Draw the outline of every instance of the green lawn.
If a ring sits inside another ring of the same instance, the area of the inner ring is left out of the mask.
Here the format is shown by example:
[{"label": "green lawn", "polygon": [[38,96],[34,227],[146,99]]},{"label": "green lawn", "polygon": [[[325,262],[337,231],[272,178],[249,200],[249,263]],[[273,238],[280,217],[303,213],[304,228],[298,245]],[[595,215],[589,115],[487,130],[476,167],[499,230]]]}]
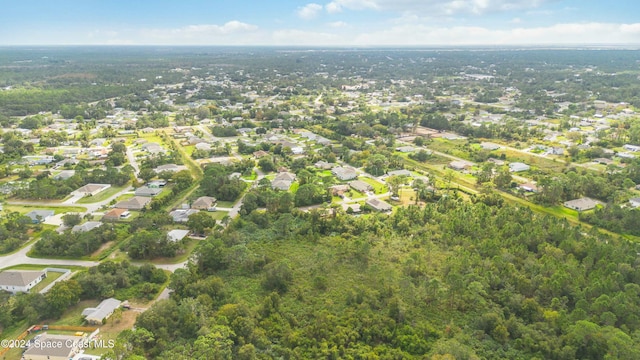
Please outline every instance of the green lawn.
[{"label": "green lawn", "polygon": [[388,191],[387,186],[371,178],[367,177],[360,177],[357,179],[365,182],[373,186],[375,195],[376,194],[382,194]]},{"label": "green lawn", "polygon": [[225,201],[217,201],[217,207],[226,208],[232,208],[235,204],[235,202]]},{"label": "green lawn", "polygon": [[46,278],[35,286],[29,291],[32,293],[37,293],[39,292],[54,281],[63,275],[63,273],[59,272],[48,271],[47,274]]},{"label": "green lawn", "polygon": [[85,197],[77,201],[78,204],[87,204],[99,202],[107,199],[121,191],[130,187],[129,183],[124,186],[118,187],[111,187],[93,196]]}]

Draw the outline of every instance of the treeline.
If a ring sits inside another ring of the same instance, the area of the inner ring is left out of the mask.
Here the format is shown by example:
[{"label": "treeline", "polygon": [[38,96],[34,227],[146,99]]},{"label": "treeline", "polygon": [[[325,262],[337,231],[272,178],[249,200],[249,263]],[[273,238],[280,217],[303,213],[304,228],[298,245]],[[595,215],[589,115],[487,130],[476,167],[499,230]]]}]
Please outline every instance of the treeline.
[{"label": "treeline", "polygon": [[104,244],[118,239],[118,233],[112,224],[104,224],[99,227],[85,232],[72,232],[70,229],[62,233],[58,233],[52,230],[47,230],[43,232],[39,241],[34,245],[33,250],[34,254],[40,256],[82,257],[91,254],[96,251]]},{"label": "treeline", "polygon": [[27,232],[32,223],[31,218],[23,215],[18,212],[8,212],[3,215],[3,220],[0,224],[0,254],[7,253],[17,249],[29,239]]},{"label": "treeline", "polygon": [[114,297],[120,300],[133,299],[142,299],[151,300],[162,289],[161,285],[165,283],[168,278],[165,272],[150,264],[146,264],[139,266],[134,266],[125,261],[119,262],[105,261],[97,266],[89,268],[86,272],[79,273],[74,279],[81,285],[82,291],[79,296],[80,299],[89,299],[96,298],[101,299]]},{"label": "treeline", "polygon": [[602,228],[618,233],[640,236],[640,213],[639,209],[635,209],[628,207],[624,207],[613,204],[600,208],[598,208],[591,212],[579,213],[579,219]]},{"label": "treeline", "polygon": [[202,195],[214,197],[219,200],[228,201],[236,201],[248,185],[241,178],[229,176],[234,172],[238,172],[242,174],[251,173],[255,162],[248,160],[237,163],[231,166],[226,166],[219,164],[208,164],[204,169],[204,175],[200,183],[199,191]]},{"label": "treeline", "polygon": [[526,208],[475,204],[445,198],[424,207],[399,208],[392,216],[377,215],[355,218],[340,213],[326,217],[317,212],[253,212],[233,222],[226,231],[203,241],[189,267],[177,270],[171,278],[172,300],[159,302],[139,317],[134,332],[124,332],[118,341],[126,356],[185,359],[358,358],[419,359],[425,358],[632,359],[640,358],[640,285],[640,268],[637,262],[637,245],[569,225],[565,220],[537,214]]}]

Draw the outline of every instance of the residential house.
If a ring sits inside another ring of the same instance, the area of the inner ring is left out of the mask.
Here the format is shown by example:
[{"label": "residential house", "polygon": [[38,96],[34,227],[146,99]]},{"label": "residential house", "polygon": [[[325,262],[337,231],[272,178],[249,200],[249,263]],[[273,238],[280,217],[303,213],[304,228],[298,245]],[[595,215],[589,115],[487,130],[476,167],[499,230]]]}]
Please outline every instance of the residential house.
[{"label": "residential house", "polygon": [[41,281],[46,278],[47,273],[44,271],[4,271],[0,273],[0,290],[8,291],[12,293],[23,292],[27,292]]},{"label": "residential house", "polygon": [[101,220],[104,221],[116,221],[122,219],[128,218],[130,216],[130,212],[126,209],[123,209],[115,208],[105,213],[105,214]]},{"label": "residential house", "polygon": [[265,156],[268,156],[269,154],[268,152],[261,150],[257,151],[256,150],[253,154],[253,156],[257,159],[261,158]]},{"label": "residential house", "polygon": [[332,174],[342,181],[345,181],[354,179],[358,176],[357,172],[354,168],[348,167],[343,167],[337,166],[339,167],[335,167],[331,170]]},{"label": "residential house", "polygon": [[361,205],[357,203],[352,203],[348,204],[344,204],[342,205],[344,210],[348,212],[349,212],[349,209],[351,209],[350,212],[355,213],[360,213],[361,211]]},{"label": "residential house", "polygon": [[284,191],[288,191],[290,187],[295,180],[296,179],[296,175],[286,171],[277,174],[273,181],[271,183],[273,189],[283,190]]},{"label": "residential house", "polygon": [[169,214],[173,219],[174,222],[185,223],[187,222],[190,215],[194,214],[199,212],[201,210],[193,209],[176,209],[178,210],[171,211]]},{"label": "residential house", "polygon": [[198,198],[191,204],[191,208],[193,209],[202,210],[207,210],[212,209],[214,208],[217,201],[217,199],[213,197],[205,196],[203,196]]},{"label": "residential house", "polygon": [[169,164],[165,164],[160,166],[159,166],[154,169],[155,172],[158,173],[166,171],[175,172],[176,172],[188,169],[183,165]]},{"label": "residential house", "polygon": [[64,170],[59,173],[53,176],[53,179],[58,180],[66,180],[70,178],[75,175],[75,170]]},{"label": "residential house", "polygon": [[500,145],[494,143],[486,142],[482,142],[480,145],[482,149],[491,151],[495,150],[500,149]]},{"label": "residential house", "polygon": [[636,208],[640,207],[640,197],[636,197],[629,200],[630,205],[634,208]]},{"label": "residential house", "polygon": [[147,183],[146,186],[149,188],[163,188],[165,185],[166,187],[167,182],[166,180],[155,180]]},{"label": "residential house", "polygon": [[36,224],[45,222],[48,218],[54,215],[56,213],[52,210],[32,210],[32,211],[24,215],[32,219],[32,223]]},{"label": "residential house", "polygon": [[553,147],[549,149],[549,153],[553,155],[560,155],[560,156],[564,155],[565,149],[562,147]]},{"label": "residential house", "polygon": [[335,164],[326,162],[322,160],[317,162],[313,165],[317,168],[323,170],[328,170],[333,168],[334,166],[335,168]]},{"label": "residential house", "polygon": [[86,308],[82,311],[82,315],[88,323],[94,325],[101,324],[112,315],[115,310],[120,307],[121,301],[113,298],[109,298],[102,301],[97,307],[93,308]]},{"label": "residential house", "polygon": [[329,188],[332,195],[333,196],[338,196],[342,197],[344,194],[346,192],[350,190],[350,186],[345,184],[338,184],[340,185],[336,185],[332,186]]},{"label": "residential house", "polygon": [[152,199],[148,197],[138,196],[133,197],[119,202],[114,206],[116,208],[132,210],[140,210],[144,208]]},{"label": "residential house", "polygon": [[96,228],[100,227],[103,223],[96,221],[89,221],[82,224],[77,225],[73,226],[72,231],[73,232],[87,232]]},{"label": "residential house", "polygon": [[404,146],[402,147],[398,147],[394,150],[404,153],[410,153],[415,151],[416,149],[414,147],[410,146]]},{"label": "residential house", "polygon": [[387,172],[387,175],[390,176],[402,176],[411,177],[412,175],[410,171],[405,169],[400,169],[402,170],[395,170]]},{"label": "residential house", "polygon": [[359,180],[356,180],[349,182],[349,186],[355,190],[364,193],[371,191],[373,191],[373,186],[366,182]]},{"label": "residential house", "polygon": [[518,187],[523,190],[529,192],[538,192],[538,189],[536,185],[528,183],[524,183],[526,184],[520,184]]},{"label": "residential house", "polygon": [[623,148],[628,151],[635,152],[640,152],[640,146],[636,145],[627,144],[623,145]]},{"label": "residential house", "polygon": [[97,194],[112,186],[109,184],[97,184],[89,183],[79,188],[72,192],[72,194],[80,196],[92,196]]},{"label": "residential house", "polygon": [[189,230],[177,229],[176,229],[169,231],[167,234],[167,239],[172,242],[176,242],[180,241],[186,237],[189,233]]},{"label": "residential house", "polygon": [[473,166],[473,163],[469,162],[470,161],[458,160],[454,160],[456,161],[452,161],[449,163],[449,167],[454,170],[460,171],[465,170]]},{"label": "residential house", "polygon": [[136,189],[134,193],[136,196],[153,197],[157,195],[162,192],[163,189],[159,187],[154,187],[154,188],[146,186],[142,186],[142,187]]},{"label": "residential house", "polygon": [[614,163],[611,159],[603,158],[596,158],[592,160],[594,161],[592,162],[604,165],[609,165]]},{"label": "residential house", "polygon": [[364,204],[372,208],[373,210],[381,212],[388,212],[392,210],[392,206],[384,201],[379,199],[374,198],[372,199],[367,199]]},{"label": "residential house", "polygon": [[195,143],[195,148],[198,150],[208,151],[211,150],[211,145],[205,142],[200,142],[196,144]]},{"label": "residential house", "polygon": [[563,206],[580,212],[583,211],[594,209],[600,202],[587,197],[577,199],[573,200],[564,202]]},{"label": "residential house", "polygon": [[64,335],[56,335],[45,333],[40,336],[37,342],[30,342],[30,346],[22,355],[22,360],[67,360],[75,358],[75,355],[79,354],[81,350],[81,343],[87,339],[83,337]]},{"label": "residential house", "polygon": [[521,172],[530,170],[530,166],[526,164],[519,162],[514,162],[509,164],[509,168],[511,172]]}]

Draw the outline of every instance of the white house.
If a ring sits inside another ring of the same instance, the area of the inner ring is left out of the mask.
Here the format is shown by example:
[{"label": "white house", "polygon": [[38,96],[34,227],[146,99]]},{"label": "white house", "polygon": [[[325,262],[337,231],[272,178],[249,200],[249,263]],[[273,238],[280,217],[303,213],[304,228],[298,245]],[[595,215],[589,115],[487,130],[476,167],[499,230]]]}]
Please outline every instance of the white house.
[{"label": "white house", "polygon": [[97,307],[93,308],[85,308],[82,313],[88,323],[93,324],[102,324],[104,320],[110,317],[117,308],[120,307],[121,302],[118,300],[113,298],[109,298],[102,301]]},{"label": "white house", "polygon": [[511,172],[521,172],[530,170],[530,166],[526,164],[519,162],[514,162],[509,164],[509,168]]},{"label": "white house", "polygon": [[640,197],[636,197],[629,200],[630,205],[634,208],[636,208],[640,207]]},{"label": "white house", "polygon": [[187,236],[189,232],[188,230],[175,229],[170,231],[167,234],[167,239],[172,242],[177,242],[181,240]]},{"label": "white house", "polygon": [[0,273],[0,290],[3,290],[14,293],[21,292],[27,292],[41,281],[46,278],[46,272],[42,271],[4,271]]}]

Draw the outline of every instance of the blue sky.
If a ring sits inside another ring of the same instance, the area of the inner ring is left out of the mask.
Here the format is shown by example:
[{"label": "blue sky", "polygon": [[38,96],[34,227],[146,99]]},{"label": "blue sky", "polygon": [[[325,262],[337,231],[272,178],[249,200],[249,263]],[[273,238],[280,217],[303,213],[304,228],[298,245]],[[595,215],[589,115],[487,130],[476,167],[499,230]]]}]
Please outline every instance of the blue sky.
[{"label": "blue sky", "polygon": [[488,45],[591,44],[640,44],[640,0],[599,1],[595,0],[318,0],[305,1],[285,0],[23,0],[3,0],[0,13],[0,45],[119,44],[160,45],[295,45],[336,46]]}]

